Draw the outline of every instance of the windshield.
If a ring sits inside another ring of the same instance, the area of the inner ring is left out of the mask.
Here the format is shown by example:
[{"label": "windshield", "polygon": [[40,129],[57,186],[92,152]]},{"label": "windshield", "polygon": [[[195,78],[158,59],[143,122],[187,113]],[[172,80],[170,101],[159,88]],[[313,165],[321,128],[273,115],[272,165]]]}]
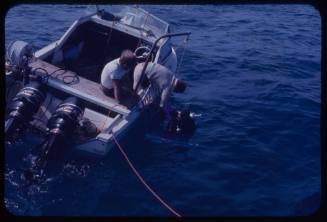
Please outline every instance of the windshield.
[{"label": "windshield", "polygon": [[99,5],[99,9],[104,9],[105,11],[110,13],[116,16],[121,18],[120,22],[131,27],[139,29],[147,32],[150,33],[156,37],[158,37],[167,33],[169,24],[151,14],[144,10],[138,7],[134,6],[109,5]]}]

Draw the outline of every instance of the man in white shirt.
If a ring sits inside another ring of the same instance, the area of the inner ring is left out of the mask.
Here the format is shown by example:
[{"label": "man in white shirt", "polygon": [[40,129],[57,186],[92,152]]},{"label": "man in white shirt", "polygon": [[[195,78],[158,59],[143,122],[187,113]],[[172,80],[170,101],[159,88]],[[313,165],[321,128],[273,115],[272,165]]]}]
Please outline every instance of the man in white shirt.
[{"label": "man in white shirt", "polygon": [[125,103],[126,101],[125,96],[128,95],[131,99],[135,94],[132,89],[132,85],[131,74],[130,74],[135,66],[136,62],[136,58],[133,52],[129,50],[124,50],[121,54],[120,58],[118,58],[106,64],[102,71],[101,78],[101,87],[103,91],[106,95],[114,98],[120,103]]}]

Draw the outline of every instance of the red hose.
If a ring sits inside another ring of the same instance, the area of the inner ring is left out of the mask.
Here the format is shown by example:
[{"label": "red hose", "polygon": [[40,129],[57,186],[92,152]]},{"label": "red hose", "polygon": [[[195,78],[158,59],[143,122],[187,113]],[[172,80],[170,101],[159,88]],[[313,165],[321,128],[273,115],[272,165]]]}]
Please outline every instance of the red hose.
[{"label": "red hose", "polygon": [[124,151],[122,147],[120,145],[113,133],[112,132],[112,136],[117,146],[122,154],[126,160],[128,164],[134,173],[142,183],[150,192],[158,201],[172,213],[177,217],[181,218],[181,215],[178,213],[164,201],[162,200],[158,194],[154,191],[153,190],[146,182],[143,178],[138,172],[133,165],[129,159],[127,155]]}]

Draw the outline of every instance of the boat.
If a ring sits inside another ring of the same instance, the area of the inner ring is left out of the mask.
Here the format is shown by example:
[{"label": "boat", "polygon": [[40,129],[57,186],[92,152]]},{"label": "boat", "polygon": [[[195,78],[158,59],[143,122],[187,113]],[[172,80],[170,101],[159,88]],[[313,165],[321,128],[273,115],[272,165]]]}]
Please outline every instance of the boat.
[{"label": "boat", "polygon": [[[191,33],[171,33],[169,24],[161,19],[138,7],[126,7],[118,13],[96,7],[95,12],[76,19],[60,39],[34,52],[30,44],[23,41],[16,41],[9,45],[7,52],[6,71],[5,79],[6,83],[6,114],[5,131],[6,135],[14,134],[18,128],[22,131],[27,128],[32,128],[44,134],[48,143],[60,137],[62,141],[69,141],[70,146],[75,150],[97,156],[102,157],[106,156],[115,145],[115,139],[121,141],[127,138],[133,128],[144,128],[156,112],[159,99],[159,90],[151,85],[137,92],[140,100],[133,106],[129,107],[119,104],[116,100],[105,95],[100,88],[100,79],[101,71],[108,61],[118,58],[124,49],[129,49],[136,53],[138,59],[143,59],[146,67],[149,62],[161,64],[175,73],[177,68],[177,55],[171,39],[176,36],[189,36]],[[68,58],[73,50],[78,50],[78,57]],[[81,133],[81,129],[87,126],[88,130]]]}]

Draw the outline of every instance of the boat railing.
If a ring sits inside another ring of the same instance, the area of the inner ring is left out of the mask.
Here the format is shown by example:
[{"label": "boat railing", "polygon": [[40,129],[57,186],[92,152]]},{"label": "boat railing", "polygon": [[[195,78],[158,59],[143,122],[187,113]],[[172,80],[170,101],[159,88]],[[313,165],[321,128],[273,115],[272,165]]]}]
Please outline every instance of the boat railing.
[{"label": "boat railing", "polygon": [[192,33],[188,32],[183,32],[181,33],[171,33],[160,36],[162,37],[157,38],[153,44],[151,49],[147,56],[145,61],[141,72],[141,76],[139,80],[136,84],[135,90],[136,88],[136,91],[139,87],[141,82],[143,82],[143,79],[145,71],[150,61],[151,55],[153,54],[154,50],[155,49],[157,44],[161,39],[166,38],[178,36],[188,36]]}]

